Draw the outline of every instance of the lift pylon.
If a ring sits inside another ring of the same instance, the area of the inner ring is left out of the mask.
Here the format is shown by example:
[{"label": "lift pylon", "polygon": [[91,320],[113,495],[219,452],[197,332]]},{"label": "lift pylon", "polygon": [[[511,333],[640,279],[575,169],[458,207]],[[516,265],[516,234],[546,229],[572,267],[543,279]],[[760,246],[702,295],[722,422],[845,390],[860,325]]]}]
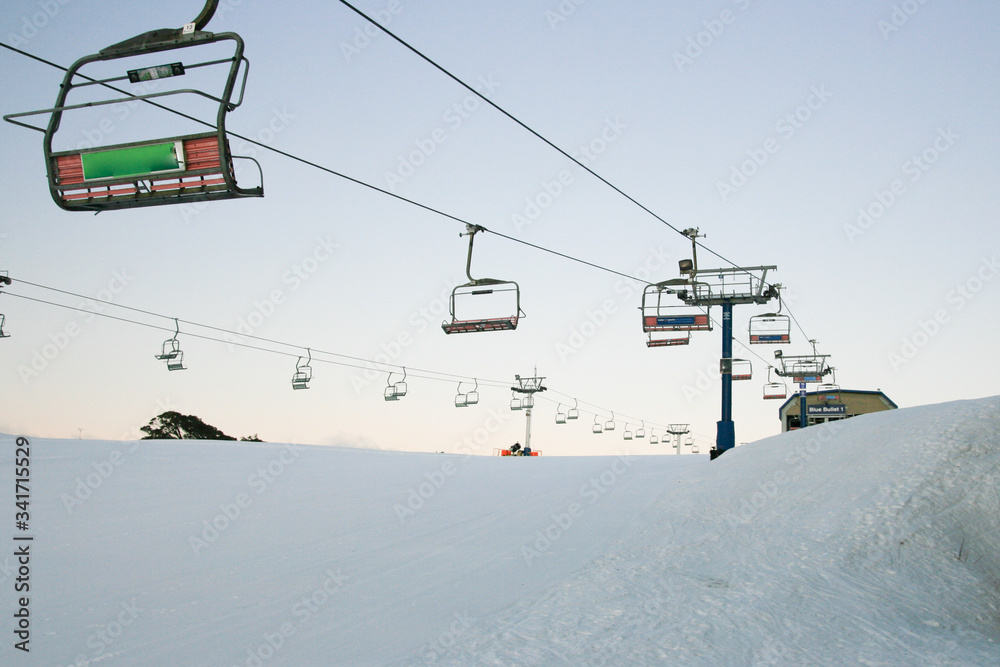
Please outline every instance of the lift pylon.
[{"label": "lift pylon", "polygon": [[532,408],[534,404],[533,398],[533,394],[547,390],[547,388],[541,384],[545,377],[537,376],[537,367],[534,376],[529,378],[523,378],[519,375],[515,375],[515,384],[511,387],[512,393],[524,396],[520,403],[525,411],[526,422],[525,441],[524,448],[530,451],[531,447],[531,422]]},{"label": "lift pylon", "polygon": [[722,354],[720,364],[722,375],[721,417],[717,424],[717,438],[715,447],[710,454],[713,459],[735,446],[735,428],[732,419],[732,381],[747,374],[734,375],[732,350],[733,332],[733,309],[734,305],[753,304],[762,305],[779,296],[780,285],[767,283],[767,272],[777,269],[774,265],[704,269],[699,268],[697,260],[697,239],[703,237],[695,227],[682,231],[692,242],[692,258],[679,260],[680,278],[661,283],[686,306],[708,309],[714,306],[720,306],[722,311]]},{"label": "lift pylon", "polygon": [[791,377],[799,386],[800,429],[808,426],[807,396],[807,385],[811,383],[822,383],[824,377],[834,371],[827,362],[830,355],[817,353],[816,349],[817,341],[814,339],[809,341],[813,351],[812,354],[800,355],[785,355],[779,350],[774,351],[777,364],[775,368],[776,374],[782,377]]}]

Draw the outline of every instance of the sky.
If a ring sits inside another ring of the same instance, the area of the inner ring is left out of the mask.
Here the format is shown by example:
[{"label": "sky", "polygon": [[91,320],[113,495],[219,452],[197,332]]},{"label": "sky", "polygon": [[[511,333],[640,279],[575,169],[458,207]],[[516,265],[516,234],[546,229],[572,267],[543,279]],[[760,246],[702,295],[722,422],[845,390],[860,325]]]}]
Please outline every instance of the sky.
[{"label": "sky", "polygon": [[[263,172],[264,198],[89,214],[62,211],[47,193],[41,133],[0,123],[0,268],[16,281],[0,297],[6,338],[0,339],[0,431],[41,437],[129,439],[164,409],[196,415],[234,437],[258,434],[263,440],[389,449],[486,454],[524,438],[525,415],[508,409],[515,375],[545,377],[533,414],[532,444],[548,455],[674,452],[645,440],[623,441],[625,430],[662,434],[668,424],[688,424],[703,453],[714,440],[720,410],[721,331],[695,333],[689,347],[647,349],[638,311],[643,285],[678,277],[677,261],[690,256],[690,243],[670,227],[701,229],[700,267],[772,265],[795,325],[784,355],[826,353],[843,389],[880,390],[901,407],[995,395],[997,365],[989,360],[999,323],[996,165],[1000,7],[991,2],[850,2],[828,5],[747,1],[651,3],[587,0],[488,2],[358,1],[356,6],[646,208],[631,202],[338,2],[224,1],[206,29],[242,35],[250,65],[242,105],[227,116],[226,129],[423,205],[419,207],[233,137],[233,152],[257,158]],[[62,65],[150,29],[181,26],[199,13],[200,2],[156,4],[128,13],[109,0],[10,1],[0,11],[2,42]],[[518,282],[523,318],[513,332],[445,335],[441,329],[452,288],[464,282],[467,241],[462,220],[498,233],[476,235],[471,274]],[[108,145],[202,130],[165,112],[120,105],[66,113],[56,147]],[[734,385],[736,442],[748,442],[779,432],[778,403],[761,399],[773,346],[747,345],[746,322],[772,305],[736,307],[734,356],[752,360],[755,378]],[[56,101],[61,71],[0,48],[0,110],[5,114],[48,108]],[[154,356],[173,334],[176,317],[187,371],[170,372]],[[290,379],[306,348],[316,352],[309,391],[292,391]],[[209,48],[136,59],[146,65],[215,56]],[[211,122],[216,112],[205,102],[167,97],[175,107]],[[407,396],[389,403],[382,392],[407,369]],[[479,383],[480,403],[457,410],[453,400]],[[576,403],[581,419],[557,426],[554,415]],[[215,85],[211,75],[193,71],[183,85]],[[120,60],[96,72],[119,76],[134,64]],[[612,420],[617,429],[595,436],[590,427]],[[240,169],[240,184],[256,184],[256,172]],[[86,308],[84,313],[30,299]],[[605,271],[526,244],[589,262]]]}]

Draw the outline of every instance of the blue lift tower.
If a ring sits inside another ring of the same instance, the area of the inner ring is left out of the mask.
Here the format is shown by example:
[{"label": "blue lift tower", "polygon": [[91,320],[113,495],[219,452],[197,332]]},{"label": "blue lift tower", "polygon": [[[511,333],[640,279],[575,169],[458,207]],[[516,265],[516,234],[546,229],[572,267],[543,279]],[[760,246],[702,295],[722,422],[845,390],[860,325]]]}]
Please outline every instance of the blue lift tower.
[{"label": "blue lift tower", "polygon": [[[716,448],[710,452],[713,459],[735,446],[735,432],[732,414],[733,357],[732,352],[733,330],[733,306],[743,304],[764,304],[780,296],[780,285],[766,283],[767,272],[776,270],[776,266],[737,267],[714,269],[699,269],[697,261],[697,239],[703,237],[696,228],[682,232],[692,241],[692,258],[679,261],[680,272],[683,277],[648,286],[644,292],[643,309],[644,330],[650,334],[649,347],[687,344],[684,338],[653,338],[667,331],[710,330],[712,321],[709,315],[711,306],[720,306],[722,310],[722,356],[720,363],[722,384],[721,417],[717,424]],[[681,303],[663,304],[663,295],[674,295]],[[671,308],[687,309],[686,315],[669,314]]]}]

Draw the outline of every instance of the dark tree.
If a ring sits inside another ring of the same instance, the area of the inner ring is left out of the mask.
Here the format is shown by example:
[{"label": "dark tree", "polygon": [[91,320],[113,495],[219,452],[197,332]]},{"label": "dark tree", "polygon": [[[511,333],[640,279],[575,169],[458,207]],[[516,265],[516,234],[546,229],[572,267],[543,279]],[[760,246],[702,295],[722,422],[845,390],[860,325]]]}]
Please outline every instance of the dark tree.
[{"label": "dark tree", "polygon": [[153,418],[147,426],[143,426],[140,430],[147,434],[142,439],[192,439],[215,440],[236,440],[236,438],[227,435],[215,427],[205,423],[198,417],[191,415],[183,415],[175,411],[167,411]]},{"label": "dark tree", "polygon": [[251,436],[245,436],[240,438],[240,441],[249,442],[265,442],[260,439],[256,433]]}]

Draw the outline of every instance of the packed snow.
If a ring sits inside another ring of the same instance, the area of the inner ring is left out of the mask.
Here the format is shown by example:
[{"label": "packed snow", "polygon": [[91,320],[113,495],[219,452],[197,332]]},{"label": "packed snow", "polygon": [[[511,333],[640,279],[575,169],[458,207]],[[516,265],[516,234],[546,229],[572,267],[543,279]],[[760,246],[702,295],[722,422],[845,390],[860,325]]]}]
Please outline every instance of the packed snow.
[{"label": "packed snow", "polygon": [[[0,650],[2,664],[87,665],[740,665],[762,664],[1000,665],[1000,397],[881,412],[777,436],[734,449],[712,462],[707,456],[639,455],[638,448],[603,457],[504,457],[412,453],[279,444],[187,441],[110,442],[28,439],[30,446],[30,515],[28,531],[15,528],[16,436],[1,436],[5,547],[0,562],[5,642]],[[15,648],[26,607],[29,654]],[[30,543],[26,578],[14,551]]]}]

